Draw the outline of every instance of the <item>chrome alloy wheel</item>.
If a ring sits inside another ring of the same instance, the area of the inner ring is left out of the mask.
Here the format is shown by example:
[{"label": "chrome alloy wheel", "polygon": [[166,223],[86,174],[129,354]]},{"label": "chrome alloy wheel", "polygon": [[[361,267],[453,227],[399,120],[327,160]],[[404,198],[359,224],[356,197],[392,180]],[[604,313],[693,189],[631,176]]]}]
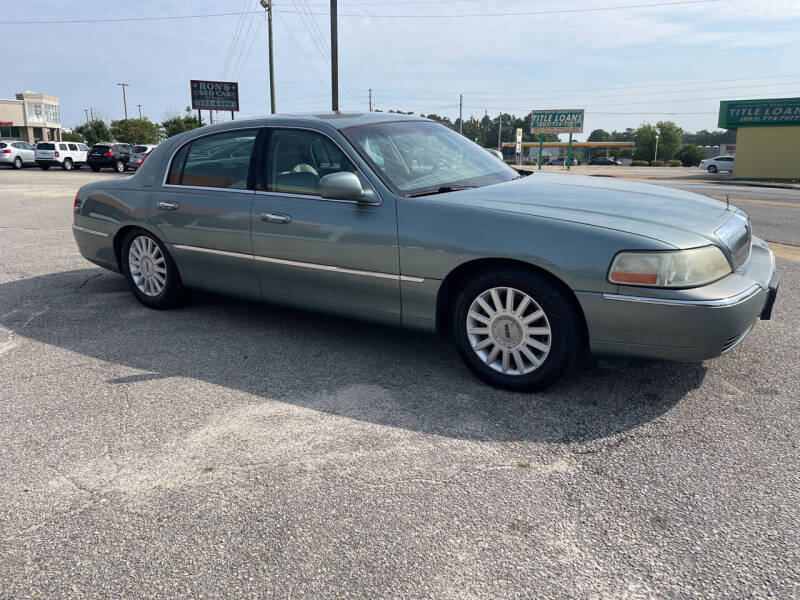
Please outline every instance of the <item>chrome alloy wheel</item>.
[{"label": "chrome alloy wheel", "polygon": [[139,236],[134,239],[129,248],[128,257],[130,273],[134,283],[143,294],[151,297],[160,295],[165,288],[167,273],[165,259],[159,246],[150,238],[146,236]]},{"label": "chrome alloy wheel", "polygon": [[495,287],[481,293],[473,301],[467,314],[466,323],[468,337],[470,345],[481,360],[492,369],[507,375],[525,375],[537,369],[545,360],[551,348],[552,334],[549,322],[545,313],[532,297],[525,293],[511,287]]}]

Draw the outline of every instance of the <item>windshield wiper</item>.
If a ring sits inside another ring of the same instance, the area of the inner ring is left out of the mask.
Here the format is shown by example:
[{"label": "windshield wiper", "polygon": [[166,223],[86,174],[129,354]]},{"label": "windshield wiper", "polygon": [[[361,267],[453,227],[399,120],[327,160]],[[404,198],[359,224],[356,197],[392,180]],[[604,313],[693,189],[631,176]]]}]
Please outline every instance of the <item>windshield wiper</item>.
[{"label": "windshield wiper", "polygon": [[444,186],[434,189],[430,189],[423,191],[410,194],[406,197],[417,197],[451,192],[454,191],[458,191],[468,189],[472,189],[478,186],[460,185],[452,185],[450,186]]}]

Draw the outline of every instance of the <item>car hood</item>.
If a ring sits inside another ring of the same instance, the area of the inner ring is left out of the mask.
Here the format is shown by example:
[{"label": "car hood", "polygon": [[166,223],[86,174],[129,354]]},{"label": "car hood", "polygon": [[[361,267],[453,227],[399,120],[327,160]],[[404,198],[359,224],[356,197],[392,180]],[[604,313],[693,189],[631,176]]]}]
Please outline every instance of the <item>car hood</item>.
[{"label": "car hood", "polygon": [[624,179],[543,173],[535,173],[527,177],[500,184],[434,196],[438,201],[568,221],[623,231],[655,239],[678,248],[693,247],[719,241],[713,232],[736,212],[736,207],[704,196],[681,190],[629,181]]}]

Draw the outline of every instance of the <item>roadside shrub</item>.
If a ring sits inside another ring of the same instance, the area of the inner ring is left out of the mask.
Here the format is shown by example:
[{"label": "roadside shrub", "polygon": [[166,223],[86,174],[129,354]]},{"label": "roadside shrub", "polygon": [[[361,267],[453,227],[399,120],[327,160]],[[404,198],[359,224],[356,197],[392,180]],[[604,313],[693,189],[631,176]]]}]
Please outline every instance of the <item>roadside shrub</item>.
[{"label": "roadside shrub", "polygon": [[631,166],[649,166],[650,162],[643,160],[636,160],[632,161]]},{"label": "roadside shrub", "polygon": [[701,148],[692,144],[687,144],[680,149],[676,155],[676,158],[682,161],[683,166],[698,166],[701,160],[706,159],[706,152]]},{"label": "roadside shrub", "polygon": [[655,160],[650,162],[650,166],[655,167],[661,167],[665,166],[665,162],[662,160]]},{"label": "roadside shrub", "polygon": [[668,160],[666,164],[670,167],[679,167],[683,166],[683,164],[681,160],[673,159],[672,160]]}]

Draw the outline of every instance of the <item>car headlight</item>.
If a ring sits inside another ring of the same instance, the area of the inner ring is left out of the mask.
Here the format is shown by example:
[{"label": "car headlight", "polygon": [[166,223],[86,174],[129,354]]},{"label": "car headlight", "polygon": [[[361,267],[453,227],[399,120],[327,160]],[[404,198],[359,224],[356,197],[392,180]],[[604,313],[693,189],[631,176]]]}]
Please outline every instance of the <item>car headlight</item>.
[{"label": "car headlight", "polygon": [[720,279],[733,271],[724,253],[716,246],[710,245],[703,247],[686,250],[656,252],[621,252],[614,258],[609,271],[608,280],[613,284],[671,288],[700,286]]}]

